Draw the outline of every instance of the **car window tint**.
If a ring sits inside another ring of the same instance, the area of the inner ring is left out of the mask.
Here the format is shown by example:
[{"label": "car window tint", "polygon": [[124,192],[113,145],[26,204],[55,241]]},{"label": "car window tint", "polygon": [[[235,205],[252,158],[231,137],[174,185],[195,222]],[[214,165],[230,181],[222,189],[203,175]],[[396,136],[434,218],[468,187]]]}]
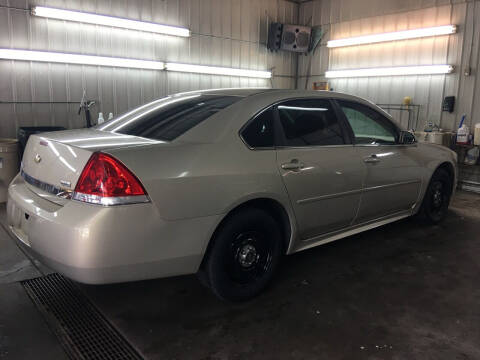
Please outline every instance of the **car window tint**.
[{"label": "car window tint", "polygon": [[280,121],[284,131],[284,146],[304,146],[335,145],[344,144],[345,142],[341,128],[331,104],[328,100],[314,99],[301,99],[288,101],[278,105],[278,110]]},{"label": "car window tint", "polygon": [[198,95],[188,95],[180,97],[167,97],[142,106],[97,127],[98,129],[159,140],[171,141],[221,110],[242,99],[242,97],[234,96],[206,95]]},{"label": "car window tint", "polygon": [[273,108],[269,108],[252,120],[242,132],[242,137],[249,146],[253,148],[268,147],[274,147],[273,114]]},{"label": "car window tint", "polygon": [[346,117],[353,131],[355,138],[355,143],[360,144],[395,144],[398,136],[395,126],[381,114],[367,106],[361,104],[350,102],[339,101],[340,106]]}]

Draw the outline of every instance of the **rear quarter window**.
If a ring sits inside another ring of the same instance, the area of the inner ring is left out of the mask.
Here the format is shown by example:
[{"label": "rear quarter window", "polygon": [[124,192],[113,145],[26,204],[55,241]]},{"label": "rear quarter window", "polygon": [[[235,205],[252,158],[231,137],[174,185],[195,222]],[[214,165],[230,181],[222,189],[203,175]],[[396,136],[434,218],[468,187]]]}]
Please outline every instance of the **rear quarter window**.
[{"label": "rear quarter window", "polygon": [[267,109],[262,112],[251,121],[247,125],[241,133],[241,135],[245,143],[251,148],[270,148],[274,146],[274,132],[273,128],[274,124],[274,112],[273,107]]}]

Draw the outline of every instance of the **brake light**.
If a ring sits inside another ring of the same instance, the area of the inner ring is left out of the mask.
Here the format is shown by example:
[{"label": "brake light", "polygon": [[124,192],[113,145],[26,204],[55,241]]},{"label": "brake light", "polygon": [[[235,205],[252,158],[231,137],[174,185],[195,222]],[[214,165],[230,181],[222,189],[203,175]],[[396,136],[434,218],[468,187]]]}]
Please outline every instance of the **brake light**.
[{"label": "brake light", "polygon": [[93,154],[90,158],[82,172],[74,190],[73,199],[85,202],[104,205],[114,205],[144,202],[148,202],[147,193],[138,179],[128,168],[119,161],[110,155],[98,152]]}]

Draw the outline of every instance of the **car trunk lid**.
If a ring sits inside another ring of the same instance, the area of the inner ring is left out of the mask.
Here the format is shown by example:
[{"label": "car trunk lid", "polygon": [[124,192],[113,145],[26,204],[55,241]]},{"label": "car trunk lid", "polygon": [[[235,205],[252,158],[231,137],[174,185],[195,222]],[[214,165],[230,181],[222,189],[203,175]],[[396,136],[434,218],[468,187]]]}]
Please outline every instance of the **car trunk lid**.
[{"label": "car trunk lid", "polygon": [[97,151],[106,151],[118,148],[155,144],[163,142],[133,136],[101,131],[93,129],[74,130],[39,134],[30,136],[23,156],[21,172],[23,177],[29,185],[30,189],[39,195],[58,204],[64,204],[69,193],[74,190],[76,184],[86,164],[93,153]]}]

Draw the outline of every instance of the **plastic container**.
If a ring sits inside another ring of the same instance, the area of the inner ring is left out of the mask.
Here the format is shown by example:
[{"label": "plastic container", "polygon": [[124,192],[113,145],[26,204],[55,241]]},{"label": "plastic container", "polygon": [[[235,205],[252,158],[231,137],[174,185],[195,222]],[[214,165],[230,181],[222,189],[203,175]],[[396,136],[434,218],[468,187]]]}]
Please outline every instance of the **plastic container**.
[{"label": "plastic container", "polygon": [[480,153],[480,149],[477,147],[473,147],[473,148],[468,150],[465,157],[464,164],[467,165],[475,165],[478,161]]},{"label": "plastic container", "polygon": [[103,113],[101,112],[99,112],[98,117],[97,124],[103,124],[105,120],[104,121]]},{"label": "plastic container", "polygon": [[474,134],[474,145],[480,145],[480,123],[478,123],[475,125]]},{"label": "plastic container", "polygon": [[55,131],[66,130],[64,127],[54,126],[39,126],[37,127],[21,127],[18,129],[17,136],[18,140],[20,144],[19,155],[20,160],[23,156],[23,152],[27,143],[29,136],[35,134],[45,132]]},{"label": "plastic container", "polygon": [[19,158],[18,154],[19,146],[19,142],[15,139],[0,138],[0,203],[6,202],[8,197],[8,187],[13,178],[15,177],[19,170]]},{"label": "plastic container", "polygon": [[458,129],[457,132],[457,144],[462,145],[467,145],[469,142],[469,130],[468,126],[464,124],[465,119],[467,115],[463,115]]},{"label": "plastic container", "polygon": [[463,126],[459,128],[457,132],[457,144],[463,145],[467,145],[469,142],[469,130],[468,126],[464,125],[461,125]]}]

